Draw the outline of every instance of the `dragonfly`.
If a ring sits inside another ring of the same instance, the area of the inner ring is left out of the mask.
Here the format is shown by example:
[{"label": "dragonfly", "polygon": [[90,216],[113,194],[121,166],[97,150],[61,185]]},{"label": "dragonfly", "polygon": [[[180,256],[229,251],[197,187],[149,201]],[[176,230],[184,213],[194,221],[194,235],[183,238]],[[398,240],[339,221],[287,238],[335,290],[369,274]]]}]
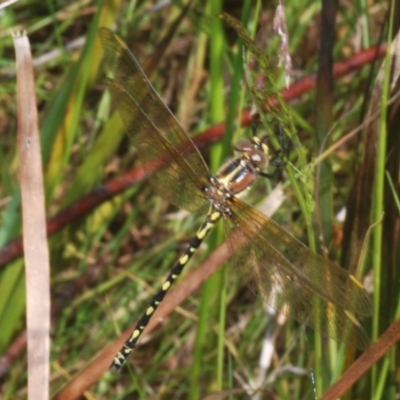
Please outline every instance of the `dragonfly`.
[{"label": "dragonfly", "polygon": [[205,238],[219,220],[223,220],[231,253],[230,264],[246,277],[253,277],[260,297],[275,309],[322,334],[354,347],[365,349],[369,343],[369,339],[355,315],[361,318],[371,315],[371,304],[367,293],[361,283],[344,269],[314,252],[271,219],[237,196],[252,186],[258,176],[270,177],[266,171],[271,163],[271,151],[266,141],[255,136],[241,140],[235,145],[236,157],[226,162],[215,175],[211,173],[198,149],[157,93],[145,75],[134,56],[120,37],[107,28],[99,28],[99,34],[107,66],[114,77],[106,79],[106,84],[116,105],[128,134],[155,192],[171,204],[194,213],[206,214],[204,221],[171,271],[120,350],[114,358],[110,367],[117,371],[122,368],[138,343],[149,321],[175,281]]}]

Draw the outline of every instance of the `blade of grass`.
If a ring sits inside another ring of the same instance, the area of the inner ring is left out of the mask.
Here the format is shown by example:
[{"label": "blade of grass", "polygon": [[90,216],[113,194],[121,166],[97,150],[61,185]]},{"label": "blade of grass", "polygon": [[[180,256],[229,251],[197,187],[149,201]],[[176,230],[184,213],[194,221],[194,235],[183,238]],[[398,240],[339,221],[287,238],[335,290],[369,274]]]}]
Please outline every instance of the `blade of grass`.
[{"label": "blade of grass", "polygon": [[[199,398],[200,394],[199,388],[202,378],[204,361],[205,349],[210,349],[215,341],[214,336],[209,334],[212,323],[209,321],[216,321],[221,324],[219,317],[220,305],[224,297],[223,290],[225,279],[225,272],[222,268],[208,280],[202,287],[199,313],[199,318],[196,331],[196,338],[194,348],[194,354],[192,366],[192,379],[190,383],[189,396],[190,400],[195,400]],[[210,33],[210,40],[209,44],[210,55],[210,77],[209,81],[210,89],[209,102],[210,118],[213,123],[219,122],[224,119],[223,96],[223,84],[221,72],[222,68],[223,40],[223,34],[222,27],[218,20],[213,17],[222,7],[222,1],[207,1],[206,11],[204,18],[209,19]],[[219,165],[219,161],[222,153],[221,143],[217,147],[213,146],[210,157],[211,163],[211,170],[214,172]],[[208,243],[211,251],[217,246],[221,233],[219,226],[211,233]],[[214,375],[217,381],[216,386],[220,388],[221,377],[219,368],[217,364]],[[216,355],[219,361],[220,354]]]},{"label": "blade of grass", "polygon": [[23,224],[23,240],[25,259],[27,306],[28,375],[28,399],[49,399],[49,380],[50,368],[49,364],[50,344],[50,275],[49,254],[47,244],[45,202],[38,120],[36,105],[35,86],[32,61],[29,42],[26,36],[15,35],[14,40],[17,66],[18,150],[20,165],[20,174]]},{"label": "blade of grass", "polygon": [[[44,146],[44,159],[48,160],[46,178],[46,198],[50,199],[63,176],[63,171],[70,159],[72,146],[77,135],[85,97],[86,93],[96,79],[102,55],[100,48],[100,43],[96,40],[97,30],[100,21],[105,25],[111,23],[118,2],[112,1],[98,0],[98,7],[90,26],[85,44],[78,61],[71,70],[66,79],[68,83],[63,85],[52,103],[52,107],[48,111],[48,117],[43,125],[42,134],[42,142]],[[76,185],[71,188],[71,192],[67,193],[67,198],[83,195],[85,191],[82,186]],[[91,173],[92,182],[98,175]]]},{"label": "blade of grass", "polygon": [[[315,142],[319,153],[324,142],[332,126],[333,118],[333,107],[334,103],[333,92],[333,53],[335,41],[335,23],[338,5],[337,1],[333,0],[326,0],[322,2],[320,43],[318,57],[318,63],[316,93]],[[317,204],[315,212],[318,229],[318,237],[322,238],[321,242],[323,246],[329,248],[326,243],[331,243],[333,231],[333,217],[332,168],[328,160],[325,160],[318,166],[316,176],[315,195]],[[315,383],[317,396],[321,394],[326,386],[326,381],[325,383],[322,363],[318,362],[314,365],[315,371]],[[314,347],[316,359],[321,361],[322,357],[322,341],[320,335],[315,335]]]},{"label": "blade of grass", "polygon": [[[400,35],[398,34],[395,38],[389,51],[387,52],[384,63],[378,76],[378,81],[382,84],[381,101],[381,113],[379,123],[379,132],[377,146],[377,158],[376,171],[374,183],[372,216],[374,221],[377,221],[384,212],[385,175],[387,151],[387,140],[388,128],[387,123],[388,107],[387,107],[391,91],[397,87],[392,87],[391,74],[393,68],[398,71],[398,60],[400,49]],[[382,306],[381,303],[382,283],[381,278],[389,275],[384,273],[382,262],[384,256],[383,252],[384,246],[383,242],[384,238],[383,224],[379,224],[374,231],[373,236],[373,253],[374,293],[373,303],[374,307],[373,322],[373,339],[377,338],[379,334],[381,320],[380,311]],[[372,372],[372,387],[373,393],[379,393],[378,383],[382,378],[381,374],[387,372],[387,369],[382,370],[375,367]],[[396,6],[392,4],[389,20],[388,35],[388,43],[393,35],[395,12]]]},{"label": "blade of grass", "polygon": [[[321,17],[321,43],[319,48],[316,93],[316,106],[315,129],[317,152],[319,153],[324,142],[332,126],[333,118],[333,50],[335,39],[335,21],[337,10],[337,3],[333,0],[323,1]],[[318,185],[316,185],[317,221],[319,232],[319,236],[323,238],[322,242],[326,247],[326,244],[331,242],[333,222],[333,211],[332,188],[329,186],[332,181],[332,173],[330,163],[325,159],[319,166],[318,170]]]},{"label": "blade of grass", "polygon": [[0,326],[2,326],[2,333],[0,336],[0,352],[2,355],[6,348],[9,344],[17,330],[20,329],[21,320],[25,311],[25,288],[23,264],[19,259],[10,264],[10,267],[2,275],[0,281]]}]

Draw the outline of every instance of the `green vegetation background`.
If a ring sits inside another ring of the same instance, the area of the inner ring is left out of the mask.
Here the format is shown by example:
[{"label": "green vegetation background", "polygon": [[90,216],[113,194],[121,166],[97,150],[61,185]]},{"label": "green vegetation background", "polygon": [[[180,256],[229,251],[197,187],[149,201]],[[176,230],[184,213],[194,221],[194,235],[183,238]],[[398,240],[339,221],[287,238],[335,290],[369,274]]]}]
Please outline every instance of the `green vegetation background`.
[{"label": "green vegetation background", "polygon": [[[48,215],[53,216],[92,191],[102,191],[102,184],[122,175],[135,166],[135,155],[103,84],[105,73],[101,64],[102,52],[96,36],[98,26],[109,26],[126,41],[142,65],[159,49],[173,27],[166,52],[151,69],[150,80],[191,137],[224,119],[234,138],[249,134],[249,128],[238,130],[231,116],[255,104],[243,81],[241,49],[236,34],[214,16],[223,10],[242,19],[250,33],[255,34],[261,25],[266,37],[258,36],[260,47],[277,66],[280,42],[273,38],[272,25],[276,4],[246,1],[240,2],[194,1],[180,25],[173,25],[184,7],[179,0],[170,5],[147,1],[107,1],[49,2],[23,1],[4,9],[0,31],[1,70],[0,100],[1,246],[21,234],[21,221],[16,144],[15,66],[10,29],[27,31],[34,56]],[[271,326],[264,306],[238,278],[233,267],[227,266],[165,321],[162,326],[144,339],[121,375],[108,374],[85,392],[85,399],[170,399],[196,399],[217,392],[235,399],[251,397],[250,391],[262,382],[261,391],[254,395],[261,399],[305,399],[320,394],[340,375],[345,363],[345,349],[315,335],[292,321],[287,321],[283,329],[272,326],[278,333],[271,364],[265,376],[259,361],[265,333]],[[51,257],[53,322],[51,357],[51,392],[55,393],[142,314],[153,293],[201,223],[201,217],[188,215],[171,207],[153,193],[145,181],[113,197],[49,238]],[[378,70],[367,66],[334,82],[331,109],[325,109],[326,103],[317,101],[314,91],[305,93],[290,104],[298,135],[312,172],[315,158],[321,151],[320,131],[325,133],[324,151],[361,124],[364,117]],[[343,225],[336,217],[348,203],[363,155],[363,131],[327,155],[318,182],[324,182],[324,194],[316,198],[315,208],[322,214],[322,225],[312,224],[317,238],[321,228],[324,233],[324,242],[316,244],[317,251],[324,249],[332,260],[339,263]],[[399,299],[396,236],[389,247],[385,241],[391,233],[386,225],[380,224],[378,233],[366,246],[362,269],[379,284],[382,294],[374,298],[374,319],[364,325],[372,341],[397,318]],[[340,4],[335,25],[334,61],[341,60],[378,42],[380,33],[389,19],[385,2],[361,2]],[[306,0],[286,3],[286,19],[293,62],[292,82],[318,70],[321,3]],[[5,354],[24,330],[24,261],[20,258],[0,268],[0,354]],[[359,381],[349,399],[394,399],[398,394],[399,380],[396,365],[399,354],[392,350],[373,373]],[[6,372],[0,371],[2,399],[21,399],[26,397],[26,358],[23,346]],[[284,184],[286,200],[273,218],[304,242],[308,243],[307,224],[290,186]],[[375,186],[373,214],[365,216],[373,225],[386,211],[386,218],[398,221],[398,210],[388,208],[386,198],[397,199],[389,185],[390,177]],[[226,139],[203,149],[204,156],[214,172],[231,147]],[[379,146],[377,171],[384,171],[388,154],[397,159],[398,146],[389,150],[385,142]],[[259,184],[247,200],[258,206],[275,183]],[[217,243],[220,232],[190,262],[192,268],[199,264]],[[393,119],[379,125],[380,137],[394,135]],[[284,70],[273,70],[276,85],[284,89]]]}]

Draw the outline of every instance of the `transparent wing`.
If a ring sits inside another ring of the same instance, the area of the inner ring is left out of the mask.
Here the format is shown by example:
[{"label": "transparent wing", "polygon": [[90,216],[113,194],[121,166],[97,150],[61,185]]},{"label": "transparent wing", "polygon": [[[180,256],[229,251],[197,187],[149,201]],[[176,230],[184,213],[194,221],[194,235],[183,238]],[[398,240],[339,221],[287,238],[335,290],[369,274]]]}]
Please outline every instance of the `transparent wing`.
[{"label": "transparent wing", "polygon": [[238,267],[245,277],[252,276],[256,290],[264,300],[277,310],[283,312],[303,324],[310,326],[320,333],[362,349],[368,346],[369,340],[354,314],[364,317],[369,316],[372,312],[370,301],[362,285],[345,270],[316,254],[265,215],[239,199],[234,198],[230,203],[232,213],[226,221],[228,231],[228,238],[233,256],[232,264]]},{"label": "transparent wing", "polygon": [[167,108],[146,77],[134,57],[121,39],[107,28],[99,28],[99,36],[103,46],[106,61],[110,70],[114,75],[114,79],[107,79],[107,84],[117,105],[120,114],[128,133],[155,191],[168,202],[192,212],[206,212],[209,206],[203,190],[209,184],[209,170],[195,145],[172,114]]}]

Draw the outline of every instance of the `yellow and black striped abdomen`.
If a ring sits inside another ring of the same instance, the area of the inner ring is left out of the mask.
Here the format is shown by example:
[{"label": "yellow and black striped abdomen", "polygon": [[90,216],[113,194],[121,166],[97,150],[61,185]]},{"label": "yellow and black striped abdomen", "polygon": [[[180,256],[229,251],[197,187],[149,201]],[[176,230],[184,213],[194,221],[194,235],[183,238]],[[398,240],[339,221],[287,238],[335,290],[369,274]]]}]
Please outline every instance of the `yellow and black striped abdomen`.
[{"label": "yellow and black striped abdomen", "polygon": [[193,255],[199,247],[204,239],[214,226],[217,221],[221,218],[221,214],[215,210],[211,209],[196,235],[191,241],[189,245],[174,267],[172,268],[170,273],[160,289],[151,301],[145,312],[142,316],[131,334],[115,357],[111,365],[111,367],[117,371],[121,369],[136,346],[144,330],[160,304],[169,290]]}]

